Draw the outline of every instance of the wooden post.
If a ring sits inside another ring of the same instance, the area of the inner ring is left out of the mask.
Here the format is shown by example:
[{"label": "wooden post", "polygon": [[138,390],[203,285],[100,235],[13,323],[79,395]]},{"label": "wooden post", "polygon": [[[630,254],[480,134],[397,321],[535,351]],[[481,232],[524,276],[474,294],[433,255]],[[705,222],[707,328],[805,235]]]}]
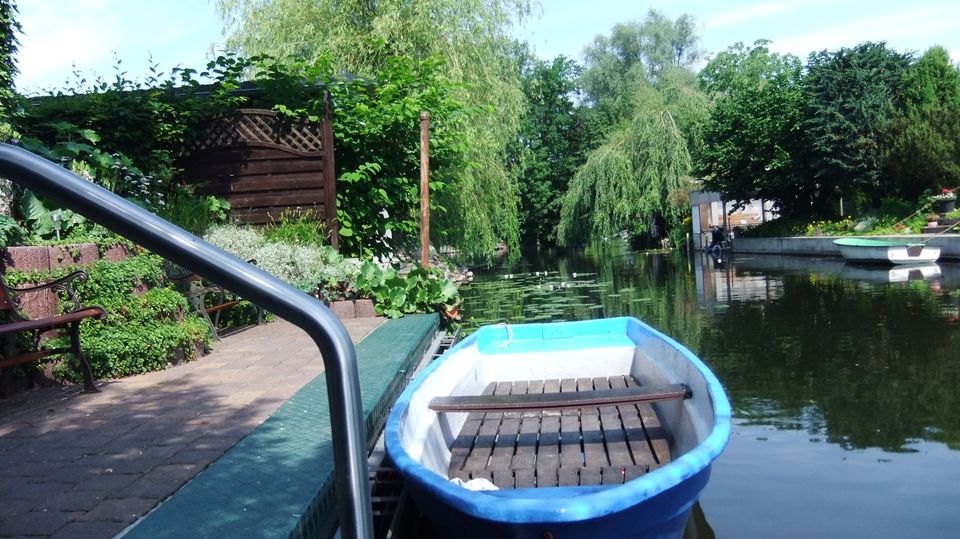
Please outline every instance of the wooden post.
[{"label": "wooden post", "polygon": [[325,114],[322,126],[323,153],[322,162],[322,169],[325,223],[333,249],[339,250],[339,226],[337,218],[337,206],[334,145],[332,123],[333,122],[331,97],[329,91],[324,91],[324,98]]},{"label": "wooden post", "polygon": [[420,186],[421,199],[420,212],[421,234],[421,265],[425,268],[429,268],[429,254],[430,244],[429,221],[430,216],[429,209],[429,129],[430,121],[428,112],[424,111],[420,113],[421,127],[421,150],[420,157],[421,163]]}]

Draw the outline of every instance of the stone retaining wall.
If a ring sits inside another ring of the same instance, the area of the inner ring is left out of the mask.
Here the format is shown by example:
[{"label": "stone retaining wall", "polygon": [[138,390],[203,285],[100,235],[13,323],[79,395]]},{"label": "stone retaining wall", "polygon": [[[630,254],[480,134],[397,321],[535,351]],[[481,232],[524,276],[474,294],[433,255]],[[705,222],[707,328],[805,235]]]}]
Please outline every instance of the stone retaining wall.
[{"label": "stone retaining wall", "polygon": [[[90,266],[102,259],[120,261],[132,256],[133,252],[126,244],[117,244],[106,247],[102,254],[97,244],[90,243],[59,246],[22,246],[6,248],[0,257],[0,269],[4,274],[10,269],[24,272],[45,271],[67,266]],[[42,318],[56,315],[59,300],[52,290],[43,290],[38,292],[21,295],[21,309],[32,318]],[[372,300],[335,301],[328,307],[341,319],[377,317]]]},{"label": "stone retaining wall", "polygon": [[[785,238],[736,238],[731,241],[732,250],[737,253],[752,253],[815,256],[842,256],[833,241],[837,237],[787,237]],[[897,235],[895,236],[870,236],[871,238],[915,242],[926,242],[930,245],[941,247],[941,259],[949,259],[960,260],[960,236],[954,235],[933,236],[929,235]]]},{"label": "stone retaining wall", "polygon": [[[24,272],[47,271],[58,268],[72,266],[84,267],[92,265],[103,258],[113,261],[123,260],[134,254],[126,244],[116,244],[105,248],[102,254],[98,245],[90,243],[55,246],[27,246],[7,247],[0,258],[0,269],[4,274],[10,269]],[[25,293],[20,296],[20,309],[31,318],[44,318],[56,315],[59,301],[54,290],[46,289],[36,292]]]}]

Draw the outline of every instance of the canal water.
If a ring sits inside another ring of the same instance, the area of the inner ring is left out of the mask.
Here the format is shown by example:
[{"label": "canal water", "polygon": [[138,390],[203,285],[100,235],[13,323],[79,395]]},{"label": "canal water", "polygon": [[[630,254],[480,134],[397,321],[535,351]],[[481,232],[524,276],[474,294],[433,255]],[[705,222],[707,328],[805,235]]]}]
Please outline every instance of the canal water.
[{"label": "canal water", "polygon": [[616,246],[557,255],[546,251],[496,268],[475,268],[475,283],[463,288],[463,312],[468,328],[487,323],[574,320],[627,315],[639,317],[689,347],[715,371],[729,394],[735,411],[731,444],[717,462],[688,531],[689,537],[781,537],[960,538],[960,265],[948,263],[912,269],[849,266],[840,259],[743,255],[719,262],[704,254],[634,252]]}]

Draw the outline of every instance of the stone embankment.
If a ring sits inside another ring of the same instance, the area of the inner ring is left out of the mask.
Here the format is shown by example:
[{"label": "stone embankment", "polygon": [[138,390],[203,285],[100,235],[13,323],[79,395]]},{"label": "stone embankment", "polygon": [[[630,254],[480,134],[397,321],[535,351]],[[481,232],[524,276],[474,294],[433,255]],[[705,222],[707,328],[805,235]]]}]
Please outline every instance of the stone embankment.
[{"label": "stone embankment", "polygon": [[[809,256],[841,256],[838,247],[832,242],[837,237],[785,237],[781,238],[734,238],[731,243],[733,253],[771,254]],[[960,235],[954,234],[937,235],[927,234],[915,234],[913,235],[878,236],[870,236],[872,238],[923,243],[941,247],[941,260],[960,260]]]}]

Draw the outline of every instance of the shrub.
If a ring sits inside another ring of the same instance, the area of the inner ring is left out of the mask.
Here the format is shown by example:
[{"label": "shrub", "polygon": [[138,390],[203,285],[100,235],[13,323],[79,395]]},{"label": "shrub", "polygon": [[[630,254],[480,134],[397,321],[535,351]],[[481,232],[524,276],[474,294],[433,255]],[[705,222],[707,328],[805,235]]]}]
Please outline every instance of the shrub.
[{"label": "shrub", "polygon": [[359,272],[359,263],[355,260],[342,258],[332,247],[314,245],[294,244],[268,240],[264,234],[254,228],[231,225],[218,225],[210,228],[205,236],[207,241],[245,260],[254,259],[259,267],[286,282],[308,293],[316,293],[318,289],[335,288],[342,282],[354,283]]},{"label": "shrub", "polygon": [[319,215],[311,211],[297,210],[287,210],[282,213],[278,222],[272,223],[262,230],[267,241],[316,246],[321,247],[329,243],[326,228]]},{"label": "shrub", "polygon": [[378,314],[392,318],[415,312],[435,312],[452,303],[457,296],[458,290],[452,282],[446,279],[441,271],[435,268],[427,269],[418,264],[405,276],[400,276],[394,267],[383,268],[372,262],[366,261],[362,264],[357,284],[358,291],[363,295],[374,298]]},{"label": "shrub", "polygon": [[197,235],[202,235],[208,228],[214,224],[226,222],[229,216],[230,205],[227,200],[213,196],[200,196],[185,188],[179,188],[169,195],[164,205],[157,211],[157,215]]},{"label": "shrub", "polygon": [[[209,329],[205,322],[197,315],[187,315],[186,297],[165,285],[162,267],[163,259],[153,254],[141,254],[119,262],[101,260],[87,270],[89,278],[84,282],[75,282],[74,289],[83,305],[99,305],[107,309],[107,317],[102,321],[87,321],[82,324],[80,333],[83,349],[97,378],[108,378],[126,376],[164,368],[170,360],[182,352],[185,359],[193,358],[198,347],[207,345],[209,341]],[[12,284],[45,281],[65,275],[77,268],[65,267],[42,273],[8,272],[7,279]],[[78,382],[82,376],[72,363],[63,363],[53,370],[57,377]]]}]

